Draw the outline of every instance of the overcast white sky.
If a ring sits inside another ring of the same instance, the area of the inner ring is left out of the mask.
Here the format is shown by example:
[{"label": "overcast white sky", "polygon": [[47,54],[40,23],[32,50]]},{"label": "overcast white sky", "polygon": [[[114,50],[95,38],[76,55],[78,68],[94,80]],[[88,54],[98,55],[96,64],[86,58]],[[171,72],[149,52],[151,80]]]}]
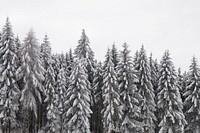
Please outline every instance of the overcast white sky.
[{"label": "overcast white sky", "polygon": [[6,18],[8,15],[13,27],[14,33],[19,35],[22,40],[32,26],[40,43],[42,41],[45,33],[47,33],[50,39],[52,46],[53,52],[65,52],[72,48],[74,49],[81,35],[81,31],[84,27],[91,43],[90,45],[95,53],[95,58],[103,61],[107,47],[112,45],[114,40],[119,50],[123,42],[127,42],[129,45],[133,55],[136,50],[140,49],[140,48],[143,43],[148,55],[152,52],[154,57],[160,60],[165,49],[169,49],[176,68],[180,67],[184,70],[188,70],[192,56],[195,55],[200,61],[200,0],[0,0],[1,7],[0,10],[0,26],[3,27]]}]

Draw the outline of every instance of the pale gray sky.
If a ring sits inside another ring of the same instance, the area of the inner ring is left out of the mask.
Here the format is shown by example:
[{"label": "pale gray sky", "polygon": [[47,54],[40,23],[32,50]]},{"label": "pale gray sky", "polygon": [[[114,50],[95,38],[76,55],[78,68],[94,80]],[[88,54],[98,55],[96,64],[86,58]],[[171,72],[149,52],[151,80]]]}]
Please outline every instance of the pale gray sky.
[{"label": "pale gray sky", "polygon": [[91,47],[95,53],[95,58],[99,60],[103,60],[108,46],[112,45],[114,40],[119,50],[123,42],[127,42],[129,45],[133,55],[136,50],[140,49],[140,48],[143,43],[148,55],[152,52],[155,58],[161,59],[162,56],[165,49],[169,49],[176,67],[177,69],[180,65],[183,70],[188,70],[192,56],[195,55],[200,61],[200,0],[0,0],[1,5],[0,12],[0,26],[3,27],[6,17],[9,16],[13,27],[14,33],[19,35],[22,40],[32,26],[40,43],[42,41],[45,33],[48,34],[54,52],[66,52],[70,47],[74,49],[81,35],[81,31],[84,27],[91,43]]}]

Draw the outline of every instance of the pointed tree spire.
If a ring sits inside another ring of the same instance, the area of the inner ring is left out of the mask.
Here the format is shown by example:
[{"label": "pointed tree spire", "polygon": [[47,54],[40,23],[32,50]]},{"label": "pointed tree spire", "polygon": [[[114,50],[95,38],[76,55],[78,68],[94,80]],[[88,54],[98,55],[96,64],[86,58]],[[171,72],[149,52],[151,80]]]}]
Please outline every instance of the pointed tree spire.
[{"label": "pointed tree spire", "polygon": [[192,132],[196,133],[200,132],[200,124],[199,126],[200,118],[200,112],[199,114],[200,108],[200,104],[199,99],[200,93],[199,88],[200,90],[200,71],[199,67],[197,63],[197,59],[194,57],[193,56],[191,64],[189,69],[187,82],[186,91],[183,96],[185,97],[184,105],[185,107],[185,113],[186,119],[188,123],[185,130],[186,130],[186,133],[188,133]]},{"label": "pointed tree spire", "polygon": [[14,35],[12,31],[12,27],[8,17],[2,31],[2,34],[0,42],[0,76],[1,74],[0,83],[0,103],[1,109],[0,114],[1,128],[6,131],[10,131],[14,126],[17,126],[16,113],[18,109],[19,103],[18,104],[19,94],[20,92],[16,81],[17,81],[16,77],[17,61],[17,53],[15,44]]},{"label": "pointed tree spire", "polygon": [[65,114],[65,128],[66,132],[73,133],[90,133],[90,124],[89,119],[92,112],[90,108],[90,87],[89,89],[90,84],[88,80],[87,79],[87,74],[86,74],[84,69],[83,68],[85,67],[83,63],[84,62],[83,60],[79,60],[79,62],[77,62],[72,71],[72,73],[70,77],[70,82],[69,87],[67,90],[65,104],[66,109],[67,107]]},{"label": "pointed tree spire", "polygon": [[179,86],[176,80],[177,78],[177,76],[172,62],[170,56],[169,51],[165,51],[160,64],[160,69],[159,73],[160,73],[159,81],[159,85],[158,90],[159,90],[158,95],[158,101],[157,106],[159,110],[159,125],[160,129],[159,133],[168,132],[168,133],[179,132],[183,132],[184,130],[184,126],[187,122],[186,123],[185,117],[182,110],[183,109],[183,105],[180,94],[179,90]]},{"label": "pointed tree spire", "polygon": [[146,54],[146,52],[143,45],[142,46],[138,54],[138,56],[135,61],[135,68],[138,72],[138,75],[139,81],[137,85],[139,92],[143,98],[143,99],[144,100],[140,101],[141,109],[143,117],[142,121],[143,121],[146,126],[145,125],[144,131],[147,132],[153,133],[155,129],[155,124],[156,118],[154,114],[155,110],[156,112],[155,96],[153,88],[151,81],[150,69],[148,60]]},{"label": "pointed tree spire", "polygon": [[111,53],[112,57],[112,61],[114,65],[115,69],[116,68],[119,62],[119,56],[118,58],[119,54],[118,56],[118,51],[116,47],[115,42],[114,42],[112,46]]},{"label": "pointed tree spire", "polygon": [[138,89],[136,85],[138,82],[139,81],[133,66],[132,56],[131,58],[130,53],[131,52],[128,48],[128,46],[125,42],[123,45],[123,49],[120,53],[119,59],[120,59],[117,69],[118,73],[118,78],[120,90],[120,95],[123,107],[123,111],[121,128],[121,132],[126,133],[135,132],[139,130],[142,130],[142,124],[139,120],[138,118],[140,118],[141,114],[141,109],[139,105],[140,100],[141,102],[142,96],[138,93]]},{"label": "pointed tree spire", "polygon": [[21,67],[17,70],[18,79],[23,79],[24,84],[20,100],[23,106],[23,108],[29,112],[30,121],[29,125],[30,123],[29,131],[31,132],[36,130],[36,126],[35,122],[37,121],[38,115],[38,108],[40,105],[42,101],[42,97],[41,96],[43,92],[44,94],[44,88],[42,83],[44,80],[44,74],[45,70],[42,65],[42,63],[40,59],[40,51],[37,40],[32,29],[28,32],[26,39],[25,37],[24,41],[23,46],[22,45],[20,56],[21,54],[22,59],[22,63]]},{"label": "pointed tree spire", "polygon": [[111,54],[108,49],[108,51],[106,59],[107,60],[108,58],[108,63],[106,60],[104,66],[103,79],[102,95],[103,97],[103,108],[102,112],[103,118],[104,132],[108,133],[117,132],[119,131],[120,126],[120,122],[122,118],[122,111],[120,107],[121,105],[120,97],[119,92],[119,88],[117,80],[117,76],[115,71],[114,68],[114,63],[113,65],[111,58],[112,60]]}]

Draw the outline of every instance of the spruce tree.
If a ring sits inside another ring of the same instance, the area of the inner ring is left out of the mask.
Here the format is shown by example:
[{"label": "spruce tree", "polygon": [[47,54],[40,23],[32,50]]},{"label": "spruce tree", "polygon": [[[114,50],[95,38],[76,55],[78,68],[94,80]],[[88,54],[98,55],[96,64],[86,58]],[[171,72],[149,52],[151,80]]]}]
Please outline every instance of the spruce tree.
[{"label": "spruce tree", "polygon": [[60,132],[63,133],[64,131],[65,126],[64,123],[65,118],[64,116],[65,108],[64,104],[65,100],[65,97],[67,89],[65,70],[64,67],[61,66],[61,67],[57,76],[57,81],[56,90],[58,94],[58,104],[59,118],[59,122],[57,126],[60,128]]},{"label": "spruce tree", "polygon": [[159,83],[158,91],[159,89],[158,96],[158,101],[157,106],[159,110],[159,126],[160,128],[159,133],[182,133],[184,129],[184,124],[185,126],[186,122],[182,109],[183,109],[183,105],[180,94],[179,90],[179,86],[177,82],[177,76],[172,62],[170,56],[169,51],[165,51],[160,64],[161,65],[160,67],[159,74],[160,72]]},{"label": "spruce tree", "polygon": [[35,37],[34,32],[30,30],[27,35],[27,36],[24,40],[23,47],[22,45],[21,51],[22,63],[21,67],[17,70],[18,79],[23,79],[24,84],[20,100],[23,106],[24,110],[28,111],[29,115],[29,133],[32,133],[38,130],[36,128],[38,117],[38,108],[42,102],[42,98],[41,96],[43,92],[44,94],[44,88],[42,84],[44,80],[44,73],[45,71],[42,65],[42,63],[40,59],[40,51],[37,40]]},{"label": "spruce tree", "polygon": [[[47,70],[50,64],[51,56],[51,45],[49,41],[49,39],[47,35],[48,34],[46,34],[42,43],[40,47],[40,50],[42,65],[44,68],[46,72],[45,73],[45,79],[43,83],[43,86],[46,86],[46,84],[48,80],[47,78],[48,78]],[[46,95],[41,95],[42,99],[42,103],[40,107],[39,105],[38,111],[39,109],[39,116],[40,114],[38,122],[39,128],[44,127],[45,124],[46,126],[46,123],[47,119],[46,121],[47,109],[46,111],[47,105],[49,103],[45,102],[44,101],[46,96],[47,98],[47,96],[46,92],[45,94]],[[47,90],[48,91],[47,89],[49,89],[45,87],[45,93]]]},{"label": "spruce tree", "polygon": [[43,65],[45,69],[46,70],[47,70],[49,63],[49,62],[51,55],[51,45],[49,41],[49,39],[47,35],[45,35],[43,42],[41,45],[41,56]]},{"label": "spruce tree", "polygon": [[75,60],[79,60],[83,58],[86,59],[86,68],[88,76],[88,79],[91,84],[93,80],[94,68],[94,53],[90,47],[89,45],[90,43],[89,39],[86,35],[84,29],[82,32],[81,38],[78,42],[79,44],[76,48],[74,53],[75,55]]},{"label": "spruce tree", "polygon": [[114,63],[113,65],[111,54],[109,50],[107,55],[108,63],[106,60],[104,65],[105,67],[103,73],[103,85],[102,89],[103,103],[103,111],[102,109],[103,121],[104,133],[108,133],[119,132],[120,124],[122,117],[122,113],[120,97],[119,92],[119,88],[117,80],[117,76],[115,71],[114,68]]},{"label": "spruce tree", "polygon": [[[151,82],[153,86],[155,98],[153,99],[155,99],[155,103],[157,103],[158,99],[157,100],[158,86],[159,71],[159,67],[157,61],[158,60],[154,60],[151,52],[149,59],[150,72],[151,78]],[[159,130],[159,126],[157,125],[159,125],[158,121],[155,122],[156,126],[155,131],[157,133]],[[158,117],[159,112],[156,105],[156,112],[154,112],[154,113],[156,117],[157,119]]]},{"label": "spruce tree", "polygon": [[119,54],[118,56],[118,51],[116,47],[115,42],[112,46],[111,53],[112,57],[112,61],[114,65],[114,68],[116,68],[119,62],[119,56],[118,58]]},{"label": "spruce tree", "polygon": [[[91,101],[90,99],[91,110],[94,111],[94,97],[93,93],[94,93],[92,89],[92,84],[94,76],[95,69],[94,54],[94,53],[90,47],[90,43],[89,39],[85,33],[85,30],[83,30],[82,33],[80,40],[77,42],[79,43],[75,49],[74,53],[74,57],[75,61],[84,59],[85,67],[86,68],[85,71],[87,75],[87,78],[90,84],[91,88],[91,94],[90,92]],[[94,122],[93,124],[94,118],[93,114],[91,114],[90,123],[92,133],[95,127]]]},{"label": "spruce tree", "polygon": [[138,71],[138,75],[139,81],[137,85],[139,92],[144,100],[140,101],[141,109],[143,117],[144,118],[141,118],[145,125],[144,132],[153,133],[155,132],[155,124],[156,118],[154,114],[154,113],[156,110],[156,106],[154,98],[155,98],[153,87],[151,81],[150,69],[148,60],[146,55],[146,51],[145,50],[143,45],[139,52],[135,60],[135,69]]},{"label": "spruce tree", "polygon": [[187,82],[186,91],[184,94],[185,99],[184,103],[185,109],[185,113],[186,119],[188,123],[188,124],[185,129],[187,133],[199,133],[200,131],[200,104],[199,100],[200,94],[199,88],[200,90],[200,74],[199,67],[197,63],[197,59],[194,57],[193,57],[188,74],[188,78]]},{"label": "spruce tree", "polygon": [[184,101],[184,96],[183,98],[184,90],[184,85],[183,76],[181,72],[181,68],[178,68],[177,80],[178,86],[179,84],[179,89],[182,100],[183,103]]},{"label": "spruce tree", "polygon": [[101,133],[103,132],[103,128],[102,117],[101,111],[103,107],[102,89],[103,85],[103,73],[102,64],[99,62],[97,65],[97,67],[95,71],[93,83],[94,99],[94,113],[93,111],[94,117],[95,122],[94,120],[94,122],[96,126],[95,125],[94,132],[97,133]]},{"label": "spruce tree", "polygon": [[19,94],[20,92],[16,81],[16,77],[17,61],[17,53],[14,39],[14,35],[13,35],[11,23],[10,24],[9,18],[6,18],[6,23],[3,28],[0,43],[0,76],[1,74],[0,81],[0,103],[1,107],[0,116],[1,127],[5,133],[10,133],[12,128],[13,129],[17,126],[16,113],[18,109],[19,103],[18,104]]},{"label": "spruce tree", "polygon": [[91,93],[90,88],[90,84],[88,80],[87,79],[87,74],[86,74],[84,69],[85,67],[84,59],[79,60],[81,61],[76,62],[76,63],[73,69],[70,77],[69,88],[68,88],[66,93],[65,107],[67,108],[65,114],[65,119],[64,123],[66,132],[73,133],[90,133],[90,124],[89,119],[92,112],[90,108],[90,97]]},{"label": "spruce tree", "polygon": [[141,110],[139,106],[139,101],[141,101],[142,97],[138,92],[138,90],[136,84],[137,82],[138,84],[138,78],[136,74],[136,72],[133,67],[133,63],[132,58],[130,55],[130,49],[129,51],[128,46],[125,42],[123,45],[123,51],[120,52],[120,59],[119,64],[117,68],[118,74],[118,78],[120,90],[120,94],[121,100],[123,104],[123,114],[122,119],[121,132],[126,133],[134,133],[142,129],[142,124],[139,120],[138,118],[141,116]]},{"label": "spruce tree", "polygon": [[47,113],[46,118],[47,116],[47,122],[46,129],[47,133],[52,133],[59,132],[59,117],[58,102],[59,98],[58,93],[56,90],[56,85],[55,76],[56,78],[55,72],[53,68],[54,64],[55,66],[55,61],[52,59],[50,59],[49,65],[46,72],[45,76],[45,80],[44,85],[46,86],[44,86],[46,90],[46,97],[45,101],[47,104]]}]

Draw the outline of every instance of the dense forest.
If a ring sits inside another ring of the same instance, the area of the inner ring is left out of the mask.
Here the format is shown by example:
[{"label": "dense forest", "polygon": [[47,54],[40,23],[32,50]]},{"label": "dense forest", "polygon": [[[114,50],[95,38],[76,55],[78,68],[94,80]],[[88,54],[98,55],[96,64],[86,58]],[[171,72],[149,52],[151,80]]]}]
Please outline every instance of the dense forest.
[{"label": "dense forest", "polygon": [[195,133],[200,133],[200,70],[195,57],[192,58],[188,72],[181,72],[181,69],[176,69],[173,63],[168,50],[165,51],[159,62],[152,55],[148,56],[143,45],[136,53],[131,53],[127,43],[122,44],[122,49],[118,50],[114,44],[108,49],[103,62],[97,61],[94,57],[94,53],[90,47],[90,43],[84,29],[76,47],[74,50],[70,49],[64,54],[53,54],[51,51],[51,44],[46,34],[42,43],[38,42],[33,30],[29,31],[23,41],[13,34],[11,23],[7,17],[5,24],[0,32],[0,128],[2,133],[100,133]]}]

